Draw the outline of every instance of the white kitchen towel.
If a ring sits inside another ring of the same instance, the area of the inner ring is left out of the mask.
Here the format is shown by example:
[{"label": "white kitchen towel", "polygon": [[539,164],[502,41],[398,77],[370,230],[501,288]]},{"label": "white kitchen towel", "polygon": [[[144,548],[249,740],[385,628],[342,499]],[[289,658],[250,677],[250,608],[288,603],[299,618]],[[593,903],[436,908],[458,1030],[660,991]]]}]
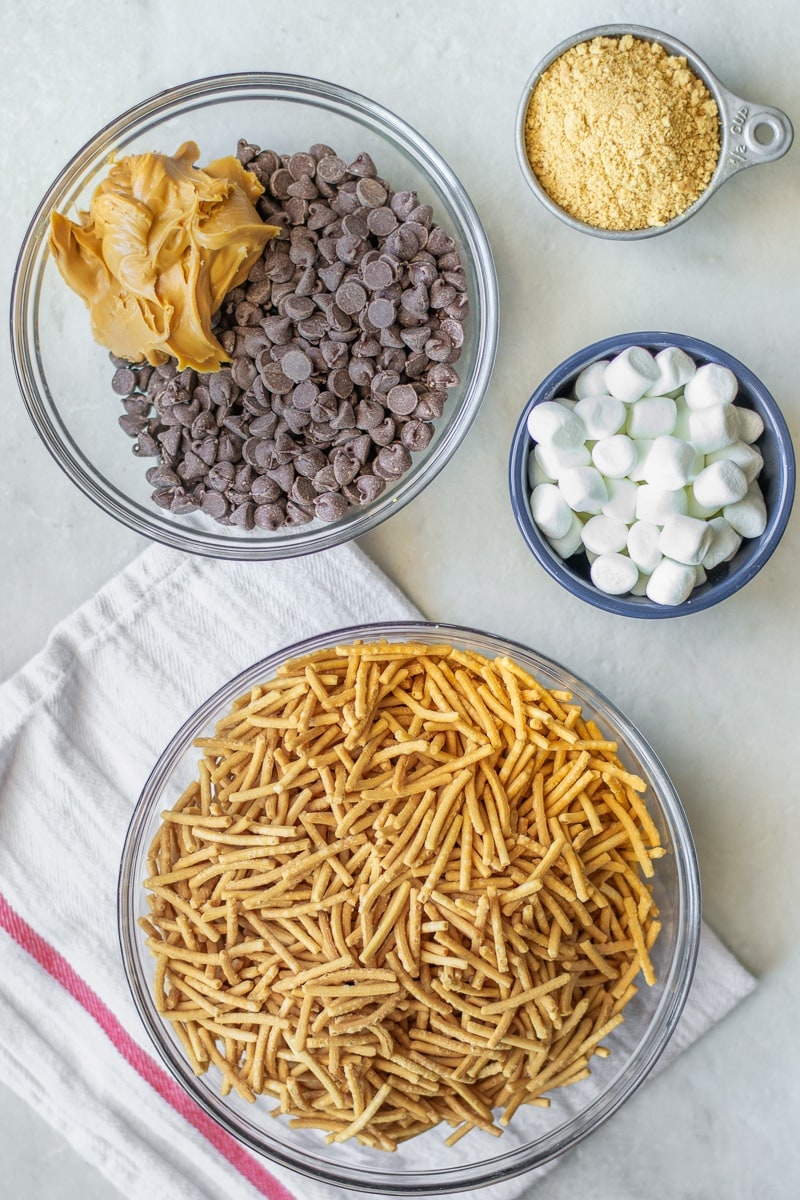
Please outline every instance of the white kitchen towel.
[{"label": "white kitchen towel", "polygon": [[[348,546],[304,559],[269,564],[217,563],[152,547],[54,631],[43,651],[0,689],[0,1069],[4,1081],[39,1112],[112,1181],[127,1200],[256,1200],[333,1200],[345,1194],[279,1168],[245,1150],[206,1116],[157,1063],[128,992],[120,957],[116,924],[116,890],[120,852],[135,800],[159,752],[181,723],[207,695],[248,664],[309,634],[372,620],[414,619],[420,614],[357,548]],[[669,1053],[676,1054],[734,1006],[754,985],[752,978],[705,928],[695,984]],[[474,1194],[485,1200],[535,1196],[544,1169]]]}]

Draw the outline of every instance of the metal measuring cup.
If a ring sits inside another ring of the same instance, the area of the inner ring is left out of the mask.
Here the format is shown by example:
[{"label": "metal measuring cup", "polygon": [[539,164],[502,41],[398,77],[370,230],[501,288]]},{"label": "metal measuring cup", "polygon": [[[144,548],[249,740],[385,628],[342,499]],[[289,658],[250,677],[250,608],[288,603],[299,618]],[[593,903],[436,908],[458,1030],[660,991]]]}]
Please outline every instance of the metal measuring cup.
[{"label": "metal measuring cup", "polygon": [[[552,49],[538,64],[527,81],[518,107],[516,123],[516,144],[518,160],[524,176],[537,198],[549,211],[576,230],[609,240],[633,240],[656,236],[675,228],[693,216],[729,178],[748,167],[776,161],[788,152],[793,140],[793,126],[783,110],[754,103],[737,96],[725,87],[693,50],[678,40],[656,29],[630,24],[611,24],[594,27],[571,36]],[[633,230],[609,230],[577,220],[555,203],[539,182],[530,164],[525,147],[525,119],[532,92],[545,70],[564,53],[575,45],[599,37],[619,38],[627,34],[645,41],[659,43],[669,54],[685,58],[693,71],[706,85],[717,104],[720,122],[720,154],[714,173],[703,193],[692,205],[665,224]]]}]

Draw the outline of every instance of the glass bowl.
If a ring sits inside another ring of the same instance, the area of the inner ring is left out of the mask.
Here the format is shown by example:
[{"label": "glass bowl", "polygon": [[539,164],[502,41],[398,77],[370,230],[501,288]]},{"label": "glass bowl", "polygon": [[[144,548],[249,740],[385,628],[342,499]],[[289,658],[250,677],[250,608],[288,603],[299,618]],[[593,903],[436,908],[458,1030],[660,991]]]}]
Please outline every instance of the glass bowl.
[{"label": "glass bowl", "polygon": [[[499,1182],[542,1165],[573,1146],[603,1123],[636,1089],[652,1069],[672,1035],[690,989],[701,927],[699,876],[692,838],[680,800],[662,764],[639,732],[601,693],[553,662],[520,645],[487,633],[451,625],[404,622],[356,626],[310,638],[249,667],[208,699],[182,726],[159,758],[138,800],[125,842],[120,870],[118,918],[123,962],[135,1004],[148,1033],[167,1068],[204,1110],[244,1145],[293,1170],[350,1191],[363,1189],[382,1196],[443,1194]],[[606,734],[618,742],[620,759],[648,783],[647,804],[667,853],[655,862],[654,897],[664,926],[652,952],[657,981],[653,987],[642,986],[625,1010],[625,1020],[605,1041],[611,1056],[595,1060],[590,1078],[553,1092],[551,1108],[520,1108],[499,1140],[477,1130],[448,1150],[439,1129],[404,1142],[393,1155],[348,1143],[328,1147],[318,1131],[291,1129],[285,1118],[272,1119],[266,1097],[250,1105],[234,1096],[220,1097],[214,1078],[194,1076],[178,1040],[157,1013],[151,993],[155,966],[136,919],[147,912],[145,887],[147,850],[159,824],[159,816],[195,777],[200,751],[192,747],[193,738],[208,735],[236,697],[274,674],[281,661],[336,644],[379,639],[453,645],[491,657],[508,654],[550,688],[568,690]]]},{"label": "glass bowl", "polygon": [[[795,457],[789,429],[777,403],[762,382],[741,362],[721,348],[685,335],[665,332],[647,331],[614,336],[587,346],[562,362],[539,384],[522,411],[512,441],[509,462],[509,484],[512,508],[519,530],[532,553],[551,577],[574,595],[603,610],[620,615],[654,619],[682,616],[709,608],[737,592],[759,572],[776,549],[786,527],[794,500],[796,474]],[[564,561],[552,548],[531,516],[527,461],[532,443],[527,430],[527,419],[534,405],[568,395],[577,375],[592,362],[613,357],[630,346],[642,346],[655,353],[667,346],[679,346],[699,364],[715,362],[733,371],[740,385],[736,400],[757,411],[764,423],[764,432],[756,443],[765,461],[758,479],[767,507],[767,525],[761,537],[745,538],[733,559],[709,571],[705,582],[695,588],[687,600],[676,606],[659,605],[645,596],[606,594],[595,587],[590,578],[588,558],[582,550]]]},{"label": "glass bowl", "polygon": [[[31,419],[49,451],[72,480],[96,504],[137,533],[179,549],[217,558],[258,560],[288,557],[323,549],[364,534],[414,498],[439,473],[461,442],[475,417],[488,384],[496,350],[498,319],[497,281],[490,248],[478,216],[461,183],[435,149],[399,117],[365,97],[321,80],[282,74],[248,73],[204,78],[160,93],[112,121],[70,160],[42,199],[23,241],[13,284],[11,315],[12,349],[18,381]],[[467,276],[470,307],[462,352],[456,367],[461,382],[452,389],[430,445],[414,455],[412,468],[371,503],[349,510],[338,522],[291,527],[271,533],[221,526],[205,515],[177,516],[154,506],[144,471],[158,460],[136,458],[117,421],[123,410],[111,389],[112,370],[106,350],[93,341],[86,308],[60,277],[48,249],[49,218],[53,209],[70,214],[88,206],[95,187],[107,171],[110,157],[154,151],[171,154],[187,139],[199,143],[202,163],[234,151],[239,137],[287,154],[324,141],[348,161],[365,150],[395,190],[415,189],[456,243]]]}]

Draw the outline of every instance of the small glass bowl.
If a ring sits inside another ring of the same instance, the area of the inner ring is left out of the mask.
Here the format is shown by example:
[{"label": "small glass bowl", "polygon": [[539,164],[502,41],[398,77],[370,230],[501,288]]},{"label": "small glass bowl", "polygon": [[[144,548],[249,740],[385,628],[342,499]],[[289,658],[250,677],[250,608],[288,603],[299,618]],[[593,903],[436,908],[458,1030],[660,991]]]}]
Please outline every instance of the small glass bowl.
[{"label": "small glass bowl", "polygon": [[[439,1195],[499,1182],[535,1168],[560,1155],[596,1129],[635,1091],[652,1069],[674,1031],[691,986],[701,927],[699,874],[692,838],[680,800],[662,764],[640,733],[602,694],[557,664],[516,643],[476,630],[443,624],[402,622],[356,626],[313,637],[283,650],[246,669],[208,699],[183,725],[161,754],[137,803],[123,849],[118,891],[118,923],[124,966],[135,1004],[155,1048],[175,1078],[201,1107],[241,1143],[286,1167],[330,1185],[381,1195]],[[136,919],[148,911],[143,881],[147,874],[147,851],[159,824],[159,816],[195,777],[200,752],[191,745],[196,737],[207,736],[237,697],[273,675],[283,660],[358,639],[413,641],[477,651],[488,657],[508,654],[549,688],[568,690],[581,705],[585,717],[594,716],[604,733],[618,742],[621,761],[648,783],[645,799],[667,853],[655,862],[654,895],[663,925],[652,954],[657,981],[653,987],[642,986],[626,1008],[624,1023],[605,1040],[612,1054],[606,1059],[594,1059],[590,1078],[552,1093],[551,1109],[520,1108],[499,1140],[476,1129],[451,1149],[444,1146],[441,1128],[410,1140],[390,1155],[352,1143],[328,1146],[318,1131],[291,1129],[286,1118],[271,1118],[269,1098],[260,1097],[251,1106],[234,1095],[220,1097],[214,1073],[195,1077],[169,1025],[157,1013],[152,994],[155,964]]]},{"label": "small glass bowl", "polygon": [[[716,604],[737,592],[758,573],[774,552],[784,532],[793,504],[796,476],[795,458],[790,433],[777,403],[761,381],[743,363],[716,346],[682,334],[648,331],[614,336],[587,346],[560,363],[538,386],[522,411],[513,437],[509,461],[509,484],[512,508],[521,534],[531,551],[550,576],[577,597],[601,609],[620,615],[654,619],[675,617],[697,612]],[[737,401],[757,411],[764,423],[764,431],[757,443],[765,462],[758,479],[767,507],[767,525],[761,537],[744,540],[733,559],[709,571],[706,582],[694,589],[686,602],[675,606],[659,605],[645,596],[614,596],[600,591],[591,581],[587,556],[582,550],[564,561],[552,548],[531,517],[528,460],[533,444],[526,426],[531,409],[539,403],[568,396],[578,374],[594,361],[612,358],[630,346],[642,346],[655,353],[667,346],[679,346],[699,364],[715,362],[733,371],[739,382]]]},{"label": "small glass bowl", "polygon": [[[331,83],[294,75],[247,73],[205,78],[162,92],[120,116],[100,131],[64,168],[41,201],[24,239],[14,278],[11,311],[12,349],[18,381],[31,419],[49,451],[72,480],[96,504],[137,533],[178,549],[218,558],[257,560],[289,557],[327,548],[364,534],[413,499],[438,474],[461,443],[477,413],[491,375],[497,343],[498,289],[491,251],[478,216],[461,183],[435,149],[400,118],[369,99]],[[374,502],[350,509],[340,521],[285,528],[272,533],[221,526],[203,514],[177,516],[154,506],[144,472],[158,459],[137,459],[117,421],[123,410],[111,389],[112,368],[106,351],[93,341],[86,308],[60,277],[48,249],[49,218],[53,209],[71,215],[88,206],[97,183],[106,175],[110,157],[154,151],[171,154],[187,139],[199,143],[202,163],[233,152],[240,137],[284,154],[323,141],[348,160],[365,150],[395,190],[416,189],[422,202],[432,204],[436,220],[453,236],[467,276],[470,307],[462,352],[456,366],[461,382],[451,390],[429,447],[413,456],[413,466]]]},{"label": "small glass bowl", "polygon": [[[794,134],[790,119],[782,110],[745,100],[730,91],[691,48],[675,38],[656,29],[632,24],[610,24],[595,27],[576,33],[555,46],[536,66],[525,84],[517,110],[515,136],[518,163],[527,183],[544,207],[575,230],[608,240],[629,241],[656,236],[676,228],[695,214],[727,180],[745,168],[775,161],[787,153],[792,144]],[[720,121],[720,154],[714,173],[706,188],[694,203],[665,224],[633,230],[611,230],[591,225],[575,218],[558,205],[540,183],[528,159],[525,140],[525,121],[532,93],[546,69],[572,47],[599,37],[620,38],[626,35],[659,44],[672,56],[685,58],[692,71],[705,84],[717,105]]]}]

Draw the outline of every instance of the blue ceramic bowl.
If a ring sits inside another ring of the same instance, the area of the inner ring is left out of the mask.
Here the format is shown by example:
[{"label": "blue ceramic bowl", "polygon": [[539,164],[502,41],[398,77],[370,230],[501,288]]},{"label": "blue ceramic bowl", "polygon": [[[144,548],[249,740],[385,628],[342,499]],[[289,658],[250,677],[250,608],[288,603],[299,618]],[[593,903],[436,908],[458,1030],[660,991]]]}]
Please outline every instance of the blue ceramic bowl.
[{"label": "blue ceramic bowl", "polygon": [[[574,595],[603,610],[620,615],[656,619],[682,616],[705,609],[733,595],[756,575],[776,549],[788,521],[794,498],[796,475],[795,457],[789,431],[776,401],[758,378],[741,361],[714,345],[681,334],[649,331],[625,334],[598,341],[567,358],[548,375],[536,389],[522,411],[512,441],[509,464],[509,484],[514,517],[529,548],[549,575]],[[600,591],[591,583],[588,559],[582,550],[567,560],[560,559],[534,522],[530,510],[530,488],[527,471],[529,454],[533,444],[526,427],[530,410],[539,403],[569,396],[577,375],[594,361],[613,357],[632,345],[644,346],[654,353],[672,344],[680,347],[699,364],[715,362],[731,369],[740,381],[737,402],[758,412],[764,423],[764,431],[757,443],[765,462],[758,480],[766,501],[768,516],[764,533],[757,539],[745,539],[734,558],[709,572],[706,582],[694,589],[689,599],[679,606],[658,605],[644,596],[611,596]]]}]

